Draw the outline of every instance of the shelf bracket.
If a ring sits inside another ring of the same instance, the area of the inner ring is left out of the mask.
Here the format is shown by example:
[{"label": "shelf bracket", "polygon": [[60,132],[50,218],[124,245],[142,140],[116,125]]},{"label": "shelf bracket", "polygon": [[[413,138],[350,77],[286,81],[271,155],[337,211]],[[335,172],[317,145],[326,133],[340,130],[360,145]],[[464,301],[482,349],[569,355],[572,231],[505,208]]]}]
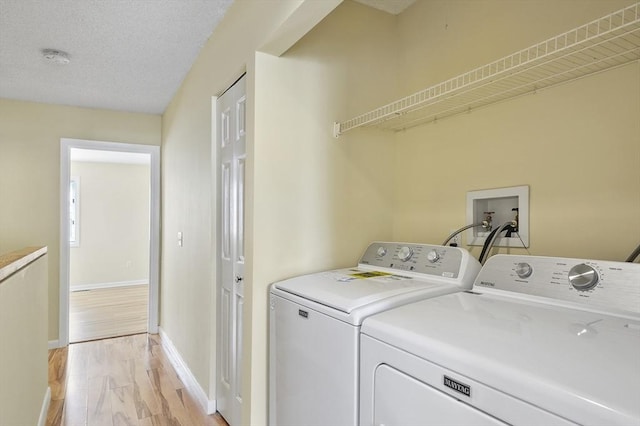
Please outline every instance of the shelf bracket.
[{"label": "shelf bracket", "polygon": [[340,123],[338,122],[334,122],[333,127],[333,134],[334,138],[338,138],[341,134],[340,127]]}]

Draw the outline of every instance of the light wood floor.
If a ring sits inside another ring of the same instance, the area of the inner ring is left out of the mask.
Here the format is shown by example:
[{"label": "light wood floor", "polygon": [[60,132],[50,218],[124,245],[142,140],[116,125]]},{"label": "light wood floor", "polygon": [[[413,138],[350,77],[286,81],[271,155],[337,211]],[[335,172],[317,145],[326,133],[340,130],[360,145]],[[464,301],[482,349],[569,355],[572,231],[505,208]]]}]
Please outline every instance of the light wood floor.
[{"label": "light wood floor", "polygon": [[207,416],[176,374],[162,348],[159,335],[140,334],[116,338],[73,344],[66,348],[49,350],[49,384],[52,394],[46,425],[51,426],[152,426],[229,426],[219,414]]},{"label": "light wood floor", "polygon": [[77,342],[147,332],[148,298],[148,284],[98,289],[83,291],[71,292],[69,303],[69,342]]}]

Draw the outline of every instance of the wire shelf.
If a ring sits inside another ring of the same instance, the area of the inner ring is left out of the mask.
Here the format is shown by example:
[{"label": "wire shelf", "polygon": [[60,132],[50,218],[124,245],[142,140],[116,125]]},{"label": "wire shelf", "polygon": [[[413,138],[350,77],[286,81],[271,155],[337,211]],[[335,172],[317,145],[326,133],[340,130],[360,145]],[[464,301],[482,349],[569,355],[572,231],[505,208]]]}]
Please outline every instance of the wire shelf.
[{"label": "wire shelf", "polygon": [[512,98],[573,80],[640,59],[640,2],[483,66],[346,121],[334,124],[334,137],[361,126],[371,126],[398,131],[468,111],[497,102]]}]

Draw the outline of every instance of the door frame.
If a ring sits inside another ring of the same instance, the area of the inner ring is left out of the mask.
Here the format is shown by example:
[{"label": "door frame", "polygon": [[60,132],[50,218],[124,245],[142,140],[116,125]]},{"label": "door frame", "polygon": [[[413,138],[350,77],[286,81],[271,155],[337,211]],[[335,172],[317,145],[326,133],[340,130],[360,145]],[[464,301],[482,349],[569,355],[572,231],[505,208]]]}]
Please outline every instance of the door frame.
[{"label": "door frame", "polygon": [[221,95],[211,97],[211,160],[212,172],[211,176],[212,200],[212,210],[211,225],[212,229],[211,250],[212,257],[211,258],[212,265],[215,265],[215,270],[212,276],[211,307],[211,322],[214,326],[210,330],[209,400],[213,402],[213,412],[217,411],[218,394],[217,391],[217,382],[219,375],[220,345],[218,341],[221,326],[218,313],[220,312],[221,303],[218,296],[218,286],[221,280],[218,239],[220,238],[221,223],[219,191],[218,187],[219,181],[218,176],[219,172],[218,168],[219,156],[217,145],[217,134],[218,130],[216,121],[218,112],[217,105],[217,101]]},{"label": "door frame", "polygon": [[107,151],[150,154],[150,224],[149,269],[149,305],[147,331],[152,334],[158,334],[159,314],[159,276],[160,254],[160,146],[65,138],[61,138],[60,143],[61,150],[60,155],[60,265],[59,288],[59,326],[57,347],[66,347],[69,343],[69,292],[70,242],[66,237],[69,233],[69,194],[68,187],[70,178],[71,148]]}]

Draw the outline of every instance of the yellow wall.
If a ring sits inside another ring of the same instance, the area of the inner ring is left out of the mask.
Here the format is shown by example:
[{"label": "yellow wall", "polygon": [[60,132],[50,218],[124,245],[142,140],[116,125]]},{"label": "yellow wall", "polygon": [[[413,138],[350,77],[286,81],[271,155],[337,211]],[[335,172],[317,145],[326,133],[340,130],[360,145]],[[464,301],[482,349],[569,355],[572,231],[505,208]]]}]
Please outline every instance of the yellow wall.
[{"label": "yellow wall", "polygon": [[[364,132],[356,137],[332,138],[332,124],[337,118],[374,105],[378,97],[394,93],[396,78],[393,57],[395,21],[394,16],[348,1],[340,6],[281,58],[258,53],[255,62],[255,120],[249,158],[253,167],[253,196],[248,263],[251,286],[247,287],[252,306],[251,336],[251,364],[244,365],[246,371],[251,373],[252,424],[265,424],[267,415],[268,287],[273,282],[304,273],[353,265],[370,241],[391,239],[393,188],[393,145],[388,143],[387,136],[378,132]],[[350,90],[367,90],[378,88],[372,97],[348,98]]]},{"label": "yellow wall", "polygon": [[[440,243],[450,230],[464,224],[466,191],[523,184],[531,185],[531,251],[537,254],[584,255],[588,250],[569,250],[585,246],[592,233],[584,233],[562,249],[555,224],[577,205],[581,227],[590,220],[591,205],[586,195],[603,199],[602,188],[621,187],[602,201],[626,210],[624,218],[637,217],[638,151],[638,73],[637,64],[517,100],[397,134],[371,129],[358,129],[333,140],[331,133],[332,121],[351,117],[604,14],[630,2],[583,1],[576,12],[575,2],[548,2],[460,1],[419,1],[397,18],[347,0],[281,57],[256,52],[267,33],[262,22],[277,28],[274,12],[258,2],[237,2],[208,43],[163,120],[163,229],[162,324],[204,388],[209,372],[209,397],[215,397],[215,343],[201,326],[207,321],[215,328],[215,293],[210,293],[215,275],[215,220],[215,206],[207,196],[217,184],[210,168],[210,96],[220,93],[246,68],[248,101],[246,216],[247,254],[245,286],[244,424],[266,424],[267,372],[268,284],[290,276],[354,263],[366,244],[375,238]],[[605,176],[593,175],[585,186],[579,160],[605,158],[595,147],[614,144],[606,161],[623,167],[610,166]],[[518,151],[516,158],[498,168],[484,167],[481,162],[491,156],[488,165],[498,161],[495,153],[507,149]],[[179,249],[174,242],[176,232],[185,231],[185,247]],[[554,176],[548,172],[551,166],[572,171]],[[626,252],[632,238],[626,235],[619,252]],[[252,28],[251,34],[239,35],[233,27]],[[597,248],[592,253],[605,259],[612,255]],[[593,105],[587,99],[608,98]],[[296,8],[278,11],[284,16]],[[518,35],[505,37],[509,30]]]},{"label": "yellow wall", "polygon": [[149,275],[149,246],[150,166],[142,164],[126,164],[72,161],[70,165],[71,176],[79,177],[79,195],[78,199],[79,213],[79,246],[70,248],[69,282],[71,291],[77,286],[96,285],[127,282],[148,283]]},{"label": "yellow wall", "polygon": [[47,358],[47,257],[46,253],[0,282],[0,357],[0,425],[37,425],[48,387]]},{"label": "yellow wall", "polygon": [[[396,182],[395,193],[394,239],[440,243],[450,231],[465,224],[466,191],[522,185],[530,185],[530,253],[540,255],[624,260],[637,244],[640,236],[640,65],[636,63],[513,100],[396,134],[396,175],[417,183],[411,186]],[[583,1],[578,9],[570,2],[523,2],[486,1],[478,2],[425,2],[418,2],[398,18],[403,55],[401,80],[407,93],[438,82],[435,78],[444,79],[491,61],[626,6],[629,1]],[[472,253],[479,256],[479,249],[473,248]]]},{"label": "yellow wall", "polygon": [[[470,190],[527,184],[531,187],[531,253],[621,259],[636,245],[640,232],[640,71],[637,63],[569,84],[397,134],[371,129],[357,129],[336,140],[331,137],[332,122],[353,116],[631,3],[627,1],[572,1],[418,1],[398,18],[346,1],[280,58],[256,52],[279,43],[273,37],[299,25],[301,7],[319,2],[286,0],[276,2],[236,1],[206,45],[162,118],[162,211],[161,324],[209,397],[215,398],[215,248],[216,234],[211,117],[211,101],[247,69],[248,115],[247,250],[243,424],[266,424],[267,390],[267,289],[270,282],[297,274],[353,264],[368,242],[375,239],[438,242],[465,221],[465,194]],[[59,139],[63,137],[158,145],[161,140],[160,117],[0,100],[0,252],[28,245],[49,245],[49,339],[57,339],[59,236]],[[184,232],[184,247],[176,245],[176,232]],[[576,229],[563,230],[567,220]]]},{"label": "yellow wall", "polygon": [[515,52],[555,36],[634,3],[634,0],[516,0],[418,0],[398,16],[399,56],[398,69],[402,76],[399,96],[407,95]]},{"label": "yellow wall", "polygon": [[103,110],[70,107],[0,99],[0,199],[2,203],[0,210],[0,252],[11,251],[27,246],[47,245],[49,249],[49,340],[58,340],[59,292],[60,164],[60,138],[70,138],[154,145],[160,145],[161,117],[156,115],[125,113]]},{"label": "yellow wall", "polygon": [[[212,151],[212,97],[222,94],[252,64],[255,52],[264,46],[277,51],[292,42],[292,37],[316,19],[328,7],[335,6],[336,1],[318,1],[283,0],[277,1],[234,1],[221,23],[202,50],[193,67],[163,116],[162,160],[162,225],[163,229],[161,281],[161,314],[160,325],[170,338],[200,385],[211,399],[215,398],[216,341],[212,338],[216,329],[215,293],[216,231],[214,155]],[[251,418],[251,401],[245,398],[244,419]],[[176,243],[177,232],[183,232],[184,246],[179,248]],[[250,316],[251,299],[245,301]],[[252,80],[254,75],[248,75],[248,80]]]}]

